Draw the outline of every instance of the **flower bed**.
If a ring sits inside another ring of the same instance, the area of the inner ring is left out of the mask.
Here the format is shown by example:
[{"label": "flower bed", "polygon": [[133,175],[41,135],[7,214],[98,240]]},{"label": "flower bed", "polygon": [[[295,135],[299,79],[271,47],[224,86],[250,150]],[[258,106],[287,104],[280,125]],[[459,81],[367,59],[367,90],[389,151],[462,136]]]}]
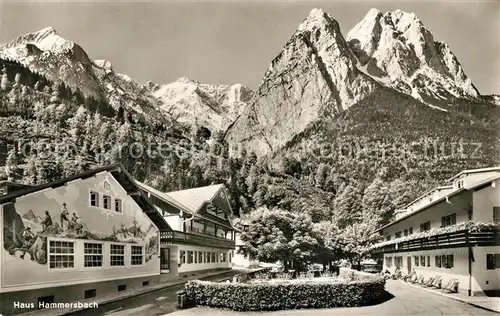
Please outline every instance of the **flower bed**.
[{"label": "flower bed", "polygon": [[323,308],[363,306],[373,303],[384,294],[385,280],[378,276],[370,275],[370,277],[356,277],[359,272],[353,271],[355,281],[351,281],[340,278],[323,278],[304,280],[276,280],[272,282],[234,283],[219,283],[195,280],[187,283],[185,287],[187,298],[191,305],[196,305],[223,308],[227,308],[237,311],[258,311],[309,308]]}]

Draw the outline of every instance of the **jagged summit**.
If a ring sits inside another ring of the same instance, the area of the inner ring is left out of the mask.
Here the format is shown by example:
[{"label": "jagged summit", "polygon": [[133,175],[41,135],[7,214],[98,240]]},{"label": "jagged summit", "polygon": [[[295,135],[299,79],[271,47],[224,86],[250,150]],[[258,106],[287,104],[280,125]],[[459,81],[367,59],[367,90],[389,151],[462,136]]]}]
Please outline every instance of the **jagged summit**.
[{"label": "jagged summit", "polygon": [[302,21],[298,28],[298,31],[311,30],[311,29],[316,28],[329,23],[329,15],[326,13],[321,9],[316,8],[311,10],[307,18]]},{"label": "jagged summit", "polygon": [[113,71],[113,67],[111,62],[107,60],[101,59],[99,60],[95,60],[94,63],[95,66],[104,70],[108,73],[112,73]]},{"label": "jagged summit", "polygon": [[290,140],[291,136],[303,131],[313,122],[323,117],[337,115],[363,99],[379,86],[371,77],[359,71],[356,66],[356,60],[340,30],[338,22],[330,15],[319,9],[313,9],[307,18],[303,20],[276,58],[272,62],[256,92],[255,98],[250,106],[246,108],[235,124],[231,126],[226,135],[230,141],[238,143],[244,140],[257,139],[254,150],[265,152],[281,146]]},{"label": "jagged summit", "polygon": [[455,55],[451,51],[448,45],[435,41],[432,34],[415,14],[397,10],[384,13],[376,9],[371,9],[366,15],[348,34],[347,39],[363,70],[383,84],[413,96],[422,101],[431,102],[429,99],[477,98],[479,93],[465,74]]}]

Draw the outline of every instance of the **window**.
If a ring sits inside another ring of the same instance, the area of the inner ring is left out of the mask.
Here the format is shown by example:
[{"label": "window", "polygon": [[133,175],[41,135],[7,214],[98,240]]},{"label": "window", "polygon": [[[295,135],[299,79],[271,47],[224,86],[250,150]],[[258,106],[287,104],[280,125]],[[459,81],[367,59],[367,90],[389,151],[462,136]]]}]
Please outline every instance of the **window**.
[{"label": "window", "polygon": [[442,267],[449,269],[453,267],[454,267],[454,256],[452,255],[442,255],[441,258],[441,263]]},{"label": "window", "polygon": [[425,256],[421,256],[420,259],[420,260],[422,267],[425,267]]},{"label": "window", "polygon": [[220,262],[226,262],[226,254],[225,253],[221,253],[220,260]]},{"label": "window", "polygon": [[92,191],[90,193],[90,205],[95,207],[99,207],[99,193]]},{"label": "window", "polygon": [[419,257],[418,256],[414,256],[415,266],[419,266]]},{"label": "window", "polygon": [[454,255],[449,255],[447,256],[448,258],[448,264],[447,268],[453,268],[454,266]]},{"label": "window", "polygon": [[199,256],[198,261],[199,263],[203,263],[203,252],[199,251],[201,252],[198,252],[198,258]]},{"label": "window", "polygon": [[413,232],[413,228],[411,226],[409,229],[409,234],[410,236]]},{"label": "window", "polygon": [[64,241],[55,241],[51,240],[49,244],[49,266],[51,269],[66,268],[74,268],[74,242]]},{"label": "window", "polygon": [[408,229],[404,229],[404,236],[408,236]]},{"label": "window", "polygon": [[104,209],[112,210],[111,209],[111,197],[106,195],[104,195],[103,198],[103,205]]},{"label": "window", "polygon": [[143,247],[141,246],[131,246],[131,265],[142,265],[143,263]]},{"label": "window", "polygon": [[214,252],[212,252],[212,263],[216,263],[217,262],[216,259],[216,253]]},{"label": "window", "polygon": [[118,291],[125,291],[127,287],[126,283],[125,285],[118,285]]},{"label": "window", "polygon": [[459,189],[463,187],[464,185],[464,184],[463,180],[460,180],[457,182],[457,186]]},{"label": "window", "polygon": [[430,256],[427,256],[427,267],[430,267]]},{"label": "window", "polygon": [[180,253],[180,260],[181,258],[180,262],[183,264],[187,263],[186,262],[186,258],[185,251],[181,250]]},{"label": "window", "polygon": [[197,256],[198,252],[199,251],[194,251],[194,262],[195,264],[198,263],[198,254]]},{"label": "window", "polygon": [[206,263],[211,263],[211,256],[210,252],[206,252]]},{"label": "window", "polygon": [[454,212],[453,214],[446,216],[442,217],[441,220],[441,227],[445,227],[450,226],[456,224],[456,215]]},{"label": "window", "polygon": [[232,262],[231,259],[232,261],[232,256],[230,252],[229,256],[229,260],[230,264]]},{"label": "window", "polygon": [[430,221],[423,223],[420,224],[420,232],[426,231],[430,230]]},{"label": "window", "polygon": [[187,254],[187,262],[188,264],[192,264],[193,262],[193,251],[188,251]]},{"label": "window", "polygon": [[386,241],[390,241],[391,239],[391,235],[387,235],[386,237]]},{"label": "window", "polygon": [[386,265],[387,267],[391,267],[392,265],[392,257],[386,257]]},{"label": "window", "polygon": [[115,199],[115,211],[121,213],[122,211],[122,203],[121,199]]},{"label": "window", "polygon": [[126,246],[122,245],[111,244],[110,247],[110,266],[125,266],[125,247]]},{"label": "window", "polygon": [[396,239],[401,237],[402,233],[400,230],[399,232],[397,232],[395,233],[395,237]]},{"label": "window", "polygon": [[493,221],[497,223],[500,223],[500,207],[493,207]]},{"label": "window", "polygon": [[400,269],[402,267],[403,263],[403,257],[399,256],[401,257],[395,257],[395,264],[396,268]]},{"label": "window", "polygon": [[96,289],[93,289],[89,290],[85,290],[84,294],[84,298],[86,299],[91,298],[96,296]]},{"label": "window", "polygon": [[84,243],[84,267],[102,267],[103,263],[103,246],[102,244],[94,243]]},{"label": "window", "polygon": [[500,268],[500,254],[487,254],[486,256],[487,270],[492,270]]},{"label": "window", "polygon": [[439,268],[442,266],[441,258],[442,257],[438,255],[436,256],[435,257],[435,266]]}]

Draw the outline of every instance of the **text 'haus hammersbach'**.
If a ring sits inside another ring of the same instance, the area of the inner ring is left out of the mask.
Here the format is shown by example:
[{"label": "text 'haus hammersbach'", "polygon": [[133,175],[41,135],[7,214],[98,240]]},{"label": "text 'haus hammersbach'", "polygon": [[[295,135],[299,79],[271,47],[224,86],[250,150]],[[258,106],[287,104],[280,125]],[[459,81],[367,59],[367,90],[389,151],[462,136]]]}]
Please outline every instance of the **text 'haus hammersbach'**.
[{"label": "text 'haus hammersbach'", "polygon": [[[25,302],[44,303],[73,302],[133,288],[140,287],[212,270],[230,269],[237,235],[228,218],[231,211],[224,186],[217,185],[175,192],[163,193],[138,182],[129,175],[119,163],[93,170],[54,182],[34,187],[10,183],[1,183],[0,241],[2,245],[1,258],[0,294],[2,302]],[[12,304],[2,304],[1,313],[12,314],[32,310],[28,308],[15,309]]]}]

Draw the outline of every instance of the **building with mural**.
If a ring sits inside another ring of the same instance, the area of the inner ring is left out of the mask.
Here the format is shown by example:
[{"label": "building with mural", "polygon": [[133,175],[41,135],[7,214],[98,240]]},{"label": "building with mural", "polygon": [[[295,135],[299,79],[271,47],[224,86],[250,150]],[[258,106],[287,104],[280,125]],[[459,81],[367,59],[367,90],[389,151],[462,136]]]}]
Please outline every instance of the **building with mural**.
[{"label": "building with mural", "polygon": [[468,295],[480,295],[499,292],[500,288],[500,167],[461,171],[446,184],[426,193],[395,214],[397,219],[380,228],[379,232],[384,236],[384,241],[372,246],[372,253],[383,254],[384,262],[384,270],[394,271],[399,268],[403,274],[414,274],[425,280],[435,277],[436,285]]},{"label": "building with mural", "polygon": [[90,171],[48,184],[32,187],[9,185],[10,191],[0,197],[0,239],[2,247],[0,255],[0,295],[2,304],[1,313],[7,314],[20,313],[22,309],[11,310],[12,306],[5,302],[34,302],[37,307],[39,302],[70,302],[160,282],[160,264],[159,253],[160,231],[170,231],[168,224],[139,189],[134,181],[121,165],[117,164]]},{"label": "building with mural", "polygon": [[232,211],[224,185],[215,185],[172,192],[162,192],[142,183],[137,183],[143,191],[172,228],[173,232],[161,232],[161,246],[160,253],[162,274],[170,274],[173,278],[196,274],[208,270],[231,269],[234,254],[236,233],[229,219]]}]

